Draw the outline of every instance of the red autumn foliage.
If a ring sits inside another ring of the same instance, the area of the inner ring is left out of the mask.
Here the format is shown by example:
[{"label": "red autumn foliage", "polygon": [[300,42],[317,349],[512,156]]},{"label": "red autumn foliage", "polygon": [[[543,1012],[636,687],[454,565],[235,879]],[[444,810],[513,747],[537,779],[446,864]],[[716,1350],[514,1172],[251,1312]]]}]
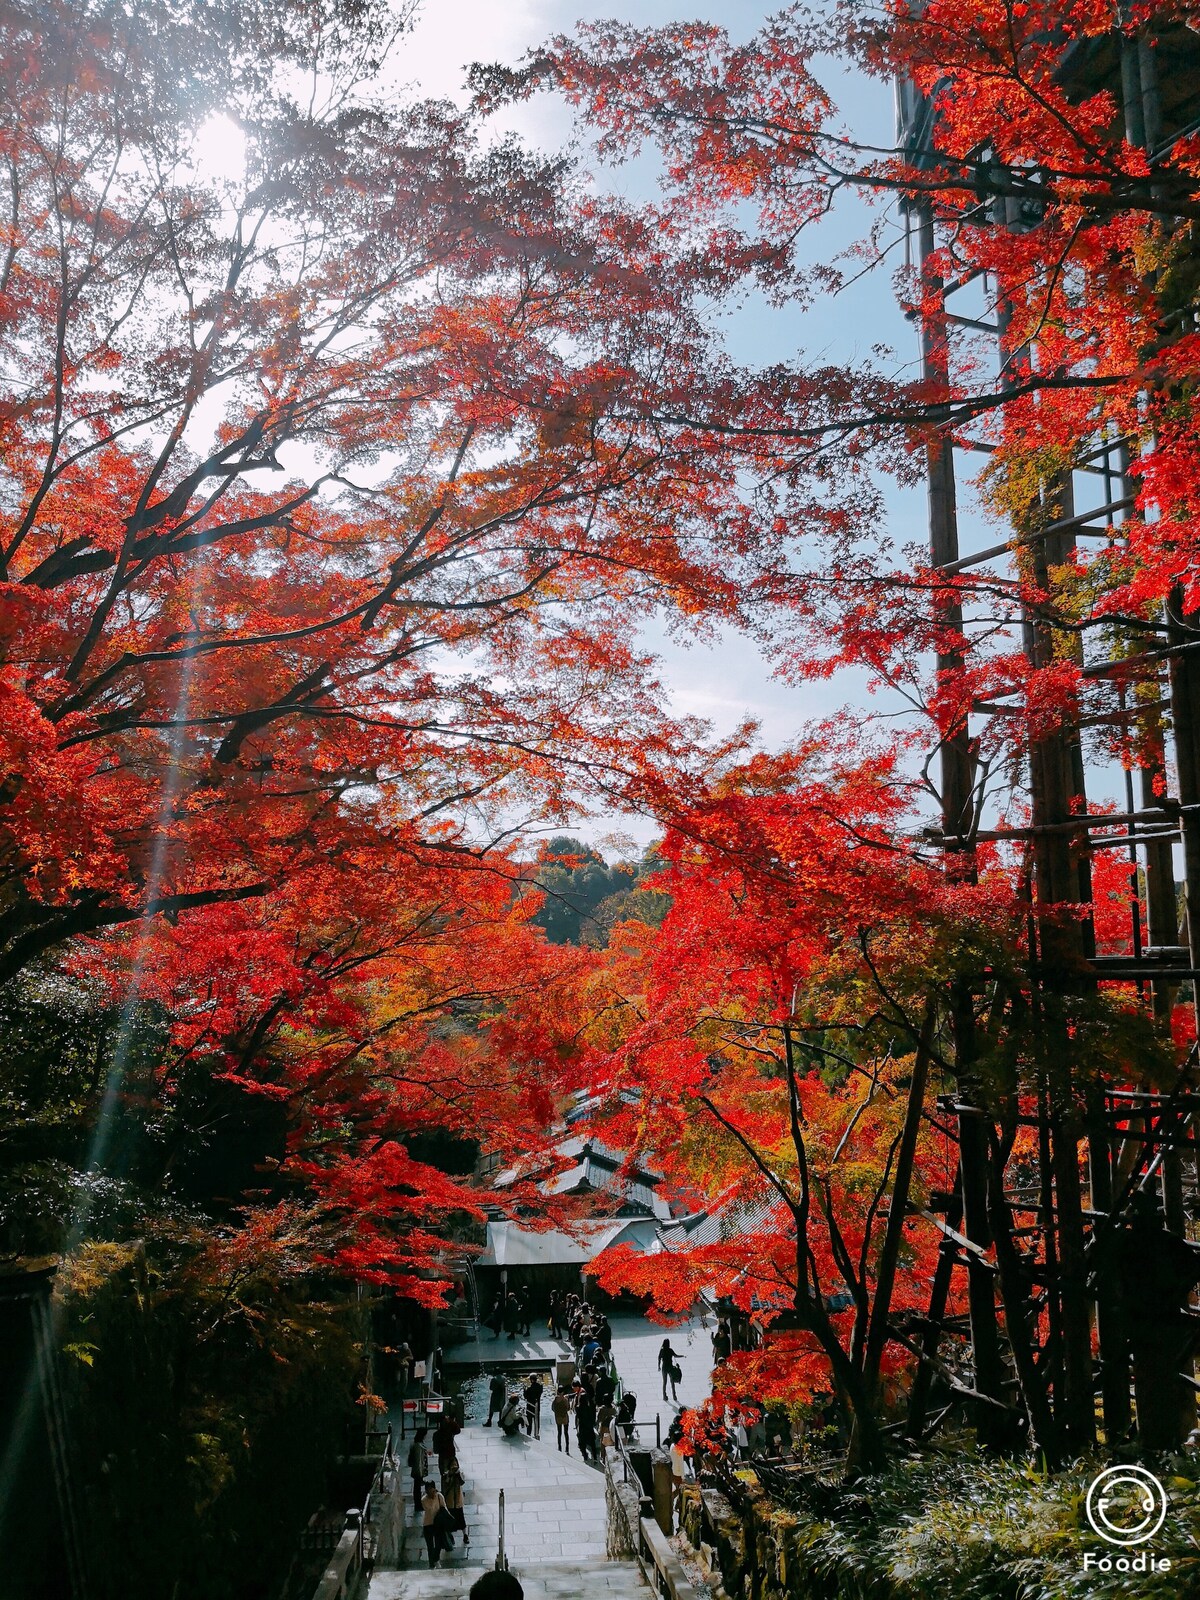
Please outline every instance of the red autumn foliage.
[{"label": "red autumn foliage", "polygon": [[[192,1068],[285,1109],[287,1127],[241,1240],[432,1299],[453,1249],[441,1224],[477,1209],[478,1193],[413,1159],[407,1142],[430,1128],[549,1160],[546,1129],[565,1094],[593,1090],[604,1134],[733,1222],[717,1240],[649,1260],[613,1253],[600,1280],[650,1292],[665,1315],[713,1287],[775,1329],[761,1351],[730,1366],[724,1386],[795,1401],[831,1384],[852,1414],[864,1460],[877,1455],[879,1386],[926,1294],[940,1230],[904,1207],[947,1178],[924,1108],[925,1074],[955,1075],[945,1016],[967,993],[996,1158],[1032,1159],[1022,1125],[1046,1076],[1028,974],[1048,943],[1129,950],[1129,870],[1117,851],[1072,861],[1066,885],[1004,843],[1023,835],[1027,765],[1064,729],[1093,728],[1099,753],[1162,768],[1161,654],[1199,604],[1192,263],[1200,142],[1123,125],[1103,64],[1149,26],[1172,38],[1187,8],[997,3],[779,16],[743,45],[711,26],[589,27],[513,72],[480,70],[475,110],[373,99],[361,85],[388,32],[385,8],[329,6],[320,45],[291,15],[183,7],[159,30],[105,2],[0,7],[3,150],[12,201],[0,261],[3,612],[0,616],[0,978],[57,962],[170,1019],[154,1092],[167,1104]],[[739,767],[665,710],[637,626],[656,607],[684,623],[752,626],[793,680],[854,666],[907,699],[918,728],[885,757],[762,758]],[[712,302],[755,281],[777,300],[810,303],[846,280],[844,267],[803,262],[801,241],[843,190],[900,198],[936,244],[900,287],[932,346],[920,378],[821,360],[739,370],[711,335]],[[647,810],[665,825],[662,930],[627,923],[603,952],[550,951],[529,924],[528,864],[503,843],[526,822],[557,824],[579,802]],[[1005,527],[1006,574],[894,550],[882,528],[877,466],[910,481],[949,442],[988,452],[980,487]],[[600,197],[558,163],[480,137],[480,110],[549,81],[585,112],[610,158],[655,141],[666,160],[661,203],[642,209]],[[928,148],[880,153],[847,137],[818,75],[821,52],[847,44],[856,63],[930,101]],[[1096,1083],[1147,1076],[1130,993],[1111,1011],[1063,1013],[1055,1110],[1064,1124]],[[1071,476],[1097,436],[1130,447],[1135,488],[1091,556],[1045,531],[1067,514]],[[912,752],[962,741],[973,769],[968,848],[940,850],[915,802],[945,799]],[[996,331],[949,342],[941,286],[985,274]],[[215,113],[235,119],[246,145],[239,175],[206,175],[203,151]],[[283,68],[299,63],[329,87],[322,105],[291,97]],[[988,806],[1022,818],[989,849],[975,839]]]}]

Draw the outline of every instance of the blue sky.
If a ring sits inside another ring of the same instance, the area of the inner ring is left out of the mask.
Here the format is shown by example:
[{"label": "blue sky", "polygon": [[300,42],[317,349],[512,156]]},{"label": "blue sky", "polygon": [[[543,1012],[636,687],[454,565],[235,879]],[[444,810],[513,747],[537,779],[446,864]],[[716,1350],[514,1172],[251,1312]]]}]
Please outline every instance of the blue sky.
[{"label": "blue sky", "polygon": [[[472,0],[427,0],[412,35],[401,43],[391,67],[395,77],[426,93],[459,97],[464,68],[472,60],[513,61],[553,33],[569,30],[577,19],[613,17],[647,26],[685,17],[719,22],[740,38],[751,34],[777,6],[689,4],[687,0],[652,0],[636,5],[615,1],[581,6],[578,0],[507,0],[500,5]],[[663,678],[678,709],[707,718],[723,733],[748,714],[761,721],[763,742],[774,747],[793,738],[802,724],[850,701],[865,701],[863,681],[848,676],[831,683],[798,688],[778,682],[751,642],[727,630],[714,642],[681,645],[651,626],[646,640],[663,658]],[[916,334],[898,310],[887,270],[870,274],[851,289],[802,313],[753,304],[725,320],[728,343],[737,360],[774,363],[800,353],[833,360],[864,357],[880,342],[895,350],[897,369],[917,359]],[[886,85],[840,73],[831,64],[830,85],[855,131],[875,143],[891,143],[894,107]],[[870,227],[871,216],[865,204],[851,199],[811,237],[810,250],[832,258]],[[525,138],[544,146],[561,143],[568,125],[562,110],[544,98],[513,113],[510,124]],[[924,494],[892,491],[888,498],[894,533],[900,542],[924,538]],[[645,163],[609,171],[599,179],[606,187],[638,197],[649,192]]]},{"label": "blue sky", "polygon": [[[604,0],[587,6],[578,0],[426,0],[412,33],[402,42],[389,69],[395,80],[426,94],[461,98],[465,68],[474,59],[513,62],[554,33],[569,31],[577,20],[613,17],[643,26],[692,19],[721,23],[737,38],[749,37],[779,4],[696,4],[694,0]],[[780,682],[751,641],[727,629],[714,640],[681,645],[653,624],[645,630],[646,644],[662,658],[662,679],[677,710],[708,719],[719,734],[730,730],[748,715],[760,722],[762,744],[774,748],[793,740],[806,724],[847,705],[866,713],[897,713],[899,700],[868,695],[864,675],[846,672],[829,682],[797,686]],[[777,310],[752,301],[724,319],[731,355],[746,363],[798,361],[854,362],[884,345],[893,353],[887,367],[896,374],[913,374],[919,358],[917,334],[896,303],[891,272],[903,259],[897,250],[884,268],[868,273],[837,296],[826,297],[807,310]],[[890,88],[831,61],[822,77],[854,136],[878,147],[894,140],[894,110]],[[835,213],[805,237],[810,258],[830,260],[868,233],[875,215],[864,198],[845,192]],[[506,113],[505,126],[541,147],[560,147],[570,131],[565,109],[545,97]],[[924,488],[904,490],[885,483],[889,535],[897,546],[926,543]],[[982,516],[967,480],[978,468],[978,458],[959,457],[960,546],[964,552],[995,544],[1005,534]],[[596,173],[597,183],[633,199],[650,198],[653,182],[652,164],[642,161]],[[643,843],[653,835],[648,826],[599,819],[582,831],[601,842],[607,827]],[[1109,772],[1092,780],[1093,789],[1117,788],[1118,774]]]}]

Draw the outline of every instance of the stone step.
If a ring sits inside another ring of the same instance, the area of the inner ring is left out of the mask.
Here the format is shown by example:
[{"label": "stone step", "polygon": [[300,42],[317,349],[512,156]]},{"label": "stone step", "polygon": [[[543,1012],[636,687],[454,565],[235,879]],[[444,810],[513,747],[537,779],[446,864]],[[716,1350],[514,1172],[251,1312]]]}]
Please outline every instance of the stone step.
[{"label": "stone step", "polygon": [[[597,1560],[573,1562],[544,1562],[512,1568],[522,1585],[526,1600],[650,1600],[651,1592],[635,1563]],[[466,1600],[471,1586],[484,1570],[482,1566],[450,1568],[375,1571],[370,1581],[366,1600]]]}]

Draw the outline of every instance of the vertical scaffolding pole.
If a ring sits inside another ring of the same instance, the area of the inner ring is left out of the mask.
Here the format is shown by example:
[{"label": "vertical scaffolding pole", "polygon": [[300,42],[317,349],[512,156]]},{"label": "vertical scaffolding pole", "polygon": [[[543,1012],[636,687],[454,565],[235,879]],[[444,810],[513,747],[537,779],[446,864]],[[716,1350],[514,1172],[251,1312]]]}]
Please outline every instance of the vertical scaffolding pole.
[{"label": "vertical scaffolding pole", "polygon": [[[1066,826],[1086,804],[1081,746],[1077,732],[1065,725],[1030,737],[1029,760],[1036,888],[1037,984],[1043,1019],[1042,1044],[1046,1060],[1059,1277],[1061,1359],[1055,1391],[1057,1423],[1065,1444],[1072,1449],[1086,1448],[1095,1435],[1091,1343],[1092,1321],[1088,1286],[1079,1154],[1083,1130],[1075,1090],[1074,1057],[1066,1005],[1068,995],[1079,988],[1079,973],[1095,946],[1089,920],[1085,925],[1067,909],[1090,900],[1090,869],[1084,833],[1072,834]],[[1028,529],[1028,574],[1043,595],[1053,592],[1053,570],[1068,560],[1072,539],[1054,528],[1073,517],[1073,496],[1069,477],[1045,488],[1040,509],[1045,526]],[[1048,668],[1056,659],[1059,635],[1048,616],[1027,610],[1024,631],[1026,653],[1033,668]],[[1097,1167],[1107,1158],[1097,1151]]]},{"label": "vertical scaffolding pole", "polygon": [[[1173,651],[1169,669],[1170,699],[1181,812],[1186,926],[1191,968],[1195,971],[1200,950],[1200,724],[1200,665],[1193,647],[1200,639],[1200,614],[1188,611],[1181,587],[1175,588],[1166,604],[1167,640]],[[1194,1363],[1184,1341],[1171,1371],[1153,1374],[1152,1364],[1134,1358],[1139,1430],[1146,1448],[1171,1448],[1181,1443],[1196,1423],[1196,1394],[1193,1384]],[[1143,23],[1135,33],[1123,33],[1121,53],[1122,90],[1127,138],[1152,156],[1163,140],[1163,121],[1154,41]],[[1168,1147],[1161,1163],[1163,1219],[1170,1234],[1183,1234],[1185,1227],[1181,1155]],[[1185,1116],[1178,1127],[1184,1137],[1195,1124]],[[1200,997],[1193,979],[1193,1005]]]},{"label": "vertical scaffolding pole", "polygon": [[[961,979],[952,986],[949,1006],[960,1098],[964,1107],[958,1119],[963,1224],[966,1237],[986,1251],[992,1242],[988,1213],[988,1131],[985,1117],[974,1108],[974,1067],[978,1055],[973,997],[969,983]],[[953,724],[941,732],[940,771],[946,872],[959,881],[975,881],[976,866],[973,842],[974,778],[969,726],[969,700],[955,707]],[[1004,1401],[1004,1375],[991,1266],[980,1255],[969,1251],[967,1261],[969,1310],[976,1390],[990,1400]],[[931,209],[924,207],[918,212],[918,255],[924,301],[920,323],[923,375],[927,381],[943,386],[948,380],[947,325],[944,313],[944,286],[936,269],[934,225]],[[953,443],[946,432],[931,437],[926,449],[931,565],[936,569],[957,561],[959,553]],[[938,653],[938,683],[961,695],[964,661],[962,649],[952,644]],[[996,1406],[980,1405],[977,1423],[980,1443],[994,1447],[1004,1443],[1004,1415]],[[954,597],[943,603],[939,620],[949,639],[962,637],[962,608]]]}]

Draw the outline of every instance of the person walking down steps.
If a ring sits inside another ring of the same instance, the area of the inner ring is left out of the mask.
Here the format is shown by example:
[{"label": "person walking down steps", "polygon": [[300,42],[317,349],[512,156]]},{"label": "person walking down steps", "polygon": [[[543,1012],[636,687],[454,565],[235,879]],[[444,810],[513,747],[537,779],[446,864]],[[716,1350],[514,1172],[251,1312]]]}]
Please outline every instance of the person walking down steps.
[{"label": "person walking down steps", "polygon": [[419,1513],[422,1508],[423,1487],[428,1469],[428,1452],[425,1441],[428,1432],[428,1428],[422,1427],[416,1431],[409,1449],[407,1461],[413,1484],[414,1510]]},{"label": "person walking down steps", "polygon": [[456,1439],[461,1430],[460,1426],[451,1412],[445,1411],[433,1432],[432,1444],[437,1456],[439,1473],[443,1473],[448,1462],[456,1457]]},{"label": "person walking down steps", "polygon": [[455,1455],[441,1470],[441,1488],[442,1496],[456,1531],[462,1531],[464,1550],[469,1546],[469,1532],[466,1520],[464,1501],[464,1473]]},{"label": "person walking down steps", "polygon": [[422,1513],[422,1529],[427,1549],[430,1569],[437,1567],[442,1553],[453,1547],[450,1513],[443,1497],[432,1480],[425,1482],[420,1508]]},{"label": "person walking down steps", "polygon": [[580,1387],[575,1399],[575,1417],[577,1441],[581,1458],[589,1463],[597,1455],[596,1442],[596,1423],[597,1409],[593,1395],[586,1388]]}]

